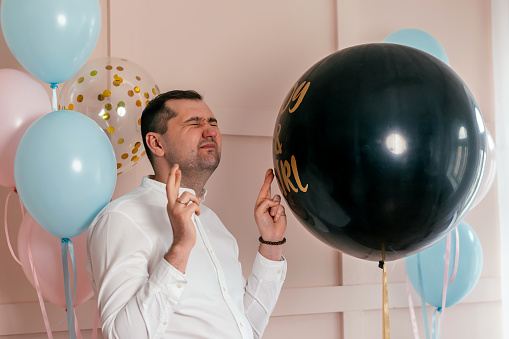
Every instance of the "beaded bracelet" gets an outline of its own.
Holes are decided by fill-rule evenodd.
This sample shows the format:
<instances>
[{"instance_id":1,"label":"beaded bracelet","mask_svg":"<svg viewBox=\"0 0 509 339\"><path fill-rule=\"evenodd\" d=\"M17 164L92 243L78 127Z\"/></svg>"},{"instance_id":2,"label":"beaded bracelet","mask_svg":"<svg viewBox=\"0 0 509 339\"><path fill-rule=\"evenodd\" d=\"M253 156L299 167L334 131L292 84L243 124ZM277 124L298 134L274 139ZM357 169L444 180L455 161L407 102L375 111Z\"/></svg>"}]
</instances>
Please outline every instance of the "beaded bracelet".
<instances>
[{"instance_id":1,"label":"beaded bracelet","mask_svg":"<svg viewBox=\"0 0 509 339\"><path fill-rule=\"evenodd\" d=\"M260 243L266 244L269 245L281 245L285 243L286 243L286 239L284 236L283 240L275 242L269 241L267 241L263 240L262 236L260 236L259 239Z\"/></svg>"}]
</instances>

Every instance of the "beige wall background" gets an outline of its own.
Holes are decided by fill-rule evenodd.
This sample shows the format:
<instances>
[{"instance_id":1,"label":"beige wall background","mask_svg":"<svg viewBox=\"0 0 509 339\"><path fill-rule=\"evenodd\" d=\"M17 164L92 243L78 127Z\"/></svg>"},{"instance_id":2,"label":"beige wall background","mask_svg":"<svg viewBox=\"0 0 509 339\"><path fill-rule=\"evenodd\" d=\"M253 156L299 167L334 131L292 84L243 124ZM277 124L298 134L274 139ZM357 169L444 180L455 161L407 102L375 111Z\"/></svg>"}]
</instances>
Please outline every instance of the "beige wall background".
<instances>
[{"instance_id":1,"label":"beige wall background","mask_svg":"<svg viewBox=\"0 0 509 339\"><path fill-rule=\"evenodd\" d=\"M193 88L201 92L217 116L224 136L222 163L209 182L206 204L216 212L239 242L240 257L246 276L250 271L257 247L258 232L253 219L253 205L266 169L272 166L272 133L277 113L284 97L302 73L317 61L336 50L357 44L382 41L389 34L402 28L417 28L432 34L443 46L455 71L465 80L477 99L488 127L495 137L490 1L484 0L341 0L217 1L100 0L103 20L100 39L91 59L110 55L131 60L148 70L162 90ZM381 337L381 273L376 264L344 256L316 240L290 215L284 254L288 261L288 273L284 288L263 338L330 338L359 339ZM476 288L462 303L446 310L442 326L442 338L502 338L500 277L501 273L498 200L496 183L485 199L464 218L476 231L483 245L484 265L481 278ZM46 338L35 291L9 254L4 233L0 232L0 336L12 338ZM403 262L396 262L389 265L389 287L392 338L412 338L412 333L407 300ZM153 172L145 157L140 164L118 177L115 198L138 186L143 176ZM66 337L65 311L47 303L49 317L57 339ZM85 337L90 339L94 307L91 301L77 308L78 318ZM8 215L10 238L15 248L21 214L12 197ZM23 69L12 56L0 36L0 67ZM421 338L424 331L420 307L415 307ZM0 202L4 202L9 190L0 186ZM414 292L414 304L420 305ZM279 192L275 184L272 192ZM433 310L428 308L430 318Z\"/></svg>"}]
</instances>

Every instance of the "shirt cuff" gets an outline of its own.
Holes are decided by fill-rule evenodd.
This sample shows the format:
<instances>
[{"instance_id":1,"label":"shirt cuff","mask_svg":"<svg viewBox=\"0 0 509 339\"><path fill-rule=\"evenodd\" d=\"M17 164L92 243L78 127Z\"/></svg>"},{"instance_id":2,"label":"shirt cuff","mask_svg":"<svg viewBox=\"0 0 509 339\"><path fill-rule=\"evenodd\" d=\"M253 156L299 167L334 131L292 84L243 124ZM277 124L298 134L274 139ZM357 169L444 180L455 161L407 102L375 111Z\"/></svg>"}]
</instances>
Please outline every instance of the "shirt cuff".
<instances>
[{"instance_id":1,"label":"shirt cuff","mask_svg":"<svg viewBox=\"0 0 509 339\"><path fill-rule=\"evenodd\" d=\"M287 268L287 262L283 255L281 258L281 261L276 261L270 260L266 258L258 252L257 253L253 266L252 272L258 279L272 281L284 281L286 276Z\"/></svg>"},{"instance_id":2,"label":"shirt cuff","mask_svg":"<svg viewBox=\"0 0 509 339\"><path fill-rule=\"evenodd\" d=\"M150 276L149 281L152 285L156 286L159 289L171 300L175 302L179 300L182 293L184 289L187 284L187 280L184 274L175 268L169 263L164 259L162 259Z\"/></svg>"}]
</instances>

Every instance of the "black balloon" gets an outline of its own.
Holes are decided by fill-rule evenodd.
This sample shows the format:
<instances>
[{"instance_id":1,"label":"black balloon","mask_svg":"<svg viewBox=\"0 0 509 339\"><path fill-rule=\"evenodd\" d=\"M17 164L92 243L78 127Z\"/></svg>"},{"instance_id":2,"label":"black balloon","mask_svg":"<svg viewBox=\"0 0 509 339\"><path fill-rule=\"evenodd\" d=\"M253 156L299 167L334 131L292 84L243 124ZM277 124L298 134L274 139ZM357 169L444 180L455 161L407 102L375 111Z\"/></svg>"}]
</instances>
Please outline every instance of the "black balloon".
<instances>
[{"instance_id":1,"label":"black balloon","mask_svg":"<svg viewBox=\"0 0 509 339\"><path fill-rule=\"evenodd\" d=\"M366 44L345 49L332 54L312 66L297 82L284 101L275 125L273 159L279 186L290 207L301 223L320 240L344 253L367 260L381 260L383 250L387 261L400 259L440 240L463 218L473 202L479 188L484 170L486 152L484 123L474 97L460 77L446 64L426 53L406 46L387 44Z\"/></svg>"}]
</instances>

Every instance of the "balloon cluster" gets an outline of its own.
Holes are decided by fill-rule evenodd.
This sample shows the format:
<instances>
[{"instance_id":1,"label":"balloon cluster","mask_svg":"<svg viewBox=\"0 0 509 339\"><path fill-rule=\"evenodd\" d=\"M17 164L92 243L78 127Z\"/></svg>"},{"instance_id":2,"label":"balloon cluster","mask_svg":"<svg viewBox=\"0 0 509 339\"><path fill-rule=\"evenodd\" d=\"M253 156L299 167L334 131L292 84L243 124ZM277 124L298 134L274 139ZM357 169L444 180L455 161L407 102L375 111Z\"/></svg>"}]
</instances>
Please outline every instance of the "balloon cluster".
<instances>
[{"instance_id":1,"label":"balloon cluster","mask_svg":"<svg viewBox=\"0 0 509 339\"><path fill-rule=\"evenodd\" d=\"M429 334L428 323L425 308L426 303L436 307L438 312L442 314L444 308L456 304L468 295L478 282L483 266L483 257L481 244L475 232L466 222L462 221L455 229L440 241L424 250L405 258L405 266L409 281L421 298L422 302L424 322L427 336ZM403 45L419 49L435 57L449 65L449 60L444 50L438 41L428 33L415 29L404 29L390 34L383 42ZM489 130L485 127L484 134L481 129L481 136L485 139L486 147L483 155L486 159L486 167L480 175L481 179L480 187L471 207L475 207L487 194L493 183L496 173L496 151L494 141ZM435 323L435 311L432 323Z\"/></svg>"},{"instance_id":2,"label":"balloon cluster","mask_svg":"<svg viewBox=\"0 0 509 339\"><path fill-rule=\"evenodd\" d=\"M116 182L116 164L114 150L107 136L94 120L78 112L57 109L56 94L57 84L67 81L86 63L98 40L101 22L99 0L68 1L64 0L41 1L37 0L2 0L0 10L0 23L5 40L13 55L26 70L41 81L52 85L54 96L52 105L43 86L23 72L7 69L0 69L0 160L0 184L16 191L27 210L19 234L19 252L24 272L38 292L48 335L50 331L41 296L56 304L67 308L70 338L75 338L73 307L89 299L92 295L90 283L86 277L85 258L85 232L93 218L110 201ZM70 266L81 280L73 284L78 293L73 297ZM68 253L72 259L72 266L67 265ZM79 256L75 262L74 249ZM63 262L58 266L59 256ZM75 244L68 238L74 238Z\"/></svg>"},{"instance_id":3,"label":"balloon cluster","mask_svg":"<svg viewBox=\"0 0 509 339\"><path fill-rule=\"evenodd\" d=\"M51 103L43 87L24 72L8 69L0 69L0 142L5 147L0 148L0 185L16 190L28 211L19 232L19 250L24 272L34 287L39 288L46 299L61 306L65 306L61 274L55 273L63 268L53 260L41 260L49 258L55 259L53 251L60 251L55 240L73 238L77 257L78 293L73 305L78 305L90 298L92 293L84 262L86 229L97 213L109 202L115 186L116 176L132 168L145 155L140 130L140 118L144 106L160 92L154 80L146 70L132 62L119 58L108 57L85 63L96 44L100 28L100 12L98 0L88 0L75 3L62 0L47 2L28 0L22 4L17 1L3 0L1 10L2 29L9 48L21 64L33 75L42 81L51 84L55 91L55 84L65 82L61 101L68 104L59 111L55 109L56 102ZM39 275L39 284L32 274L31 265ZM33 252L33 260L29 260L28 252Z\"/></svg>"},{"instance_id":4,"label":"balloon cluster","mask_svg":"<svg viewBox=\"0 0 509 339\"><path fill-rule=\"evenodd\" d=\"M284 100L275 124L273 143L273 160L279 187L291 209L303 226L321 241L344 253L363 259L379 261L384 270L384 287L386 292L385 262L404 258L411 283L423 299L437 307L441 306L444 269L449 264L446 253L450 253L450 233L472 207L486 195L494 180L496 160L493 140L483 121L478 104L465 83L449 66L449 60L442 46L428 33L414 29L405 29L389 35L383 42L350 47L329 55L315 64L298 79ZM454 247L456 280L451 279L446 306L453 305L469 293L479 278L482 266L482 250L474 231L463 221L453 236ZM384 297L384 325L388 325L388 303Z\"/></svg>"},{"instance_id":5,"label":"balloon cluster","mask_svg":"<svg viewBox=\"0 0 509 339\"><path fill-rule=\"evenodd\" d=\"M72 111L59 111L48 106L48 99L39 85L21 72L5 70L5 82L0 84L32 100L15 100L20 98L13 95L2 100L1 119L12 123L0 125L8 130L6 136L15 136L17 140L10 140L5 183L11 187L15 187L24 205L35 220L50 233L61 238L71 238L84 232L93 218L111 198L116 182L114 153L108 138L94 121L80 113ZM15 57L29 72L40 80L51 84L55 92L55 85L71 78L84 64L96 45L100 30L101 16L99 2L95 0L72 2L62 0L48 1L28 0L21 3L15 0L6 0L1 3L1 26L7 45Z\"/></svg>"}]
</instances>

